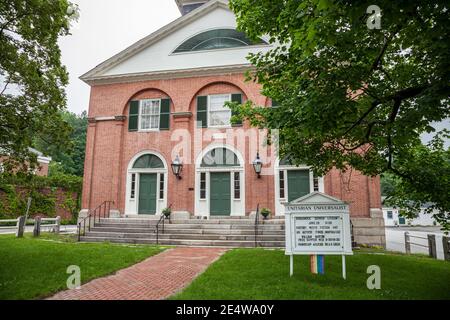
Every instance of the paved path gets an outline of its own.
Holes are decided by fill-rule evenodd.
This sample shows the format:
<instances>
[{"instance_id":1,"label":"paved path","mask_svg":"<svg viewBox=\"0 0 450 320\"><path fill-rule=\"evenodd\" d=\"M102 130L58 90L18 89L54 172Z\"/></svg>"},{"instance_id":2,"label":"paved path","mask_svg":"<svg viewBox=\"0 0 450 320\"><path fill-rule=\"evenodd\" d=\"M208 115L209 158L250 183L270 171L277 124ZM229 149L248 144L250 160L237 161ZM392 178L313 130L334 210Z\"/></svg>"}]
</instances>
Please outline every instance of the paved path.
<instances>
[{"instance_id":1,"label":"paved path","mask_svg":"<svg viewBox=\"0 0 450 320\"><path fill-rule=\"evenodd\" d=\"M48 299L59 300L154 300L165 299L184 288L189 284L213 262L219 258L226 250L222 248L205 248L177 247L179 248L168 249L161 253L125 269L120 270L116 274L101 278L96 279L83 285L79 289L67 290L59 293Z\"/></svg>"}]
</instances>

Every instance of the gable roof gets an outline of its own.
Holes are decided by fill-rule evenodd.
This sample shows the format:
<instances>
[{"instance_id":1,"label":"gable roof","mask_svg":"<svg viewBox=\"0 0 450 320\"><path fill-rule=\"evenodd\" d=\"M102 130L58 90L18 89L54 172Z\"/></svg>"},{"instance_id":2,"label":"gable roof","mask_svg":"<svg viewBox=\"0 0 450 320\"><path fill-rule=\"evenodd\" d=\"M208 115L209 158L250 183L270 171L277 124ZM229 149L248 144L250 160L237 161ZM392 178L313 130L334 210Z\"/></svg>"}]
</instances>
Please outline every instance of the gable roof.
<instances>
[{"instance_id":1,"label":"gable roof","mask_svg":"<svg viewBox=\"0 0 450 320\"><path fill-rule=\"evenodd\" d=\"M195 20L207 14L215 9L220 8L230 10L228 4L228 0L210 0L210 1L196 9L172 22L140 40L117 54L108 59L81 76L80 79L88 83L98 80L111 78L115 78L112 76L104 76L102 73L116 66L122 62L135 55L165 37ZM249 68L250 63L244 65ZM243 66L237 66L242 68Z\"/></svg>"},{"instance_id":2,"label":"gable roof","mask_svg":"<svg viewBox=\"0 0 450 320\"><path fill-rule=\"evenodd\" d=\"M321 204L347 204L346 202L339 199L331 196L327 194L319 192L320 191L315 191L292 201L286 204L289 204Z\"/></svg>"}]
</instances>

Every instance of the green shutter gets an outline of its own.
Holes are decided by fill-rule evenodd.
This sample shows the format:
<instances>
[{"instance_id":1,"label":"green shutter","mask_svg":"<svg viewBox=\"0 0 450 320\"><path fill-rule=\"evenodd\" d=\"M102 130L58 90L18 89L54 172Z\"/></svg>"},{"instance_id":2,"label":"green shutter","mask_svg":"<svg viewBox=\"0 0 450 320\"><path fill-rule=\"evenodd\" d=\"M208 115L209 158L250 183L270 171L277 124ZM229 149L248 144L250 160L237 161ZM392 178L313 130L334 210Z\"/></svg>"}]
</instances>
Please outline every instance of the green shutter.
<instances>
[{"instance_id":1,"label":"green shutter","mask_svg":"<svg viewBox=\"0 0 450 320\"><path fill-rule=\"evenodd\" d=\"M278 107L279 105L277 101L272 99L271 102L271 107Z\"/></svg>"},{"instance_id":2,"label":"green shutter","mask_svg":"<svg viewBox=\"0 0 450 320\"><path fill-rule=\"evenodd\" d=\"M130 102L129 112L128 123L128 131L136 131L138 130L139 116L139 101L135 100Z\"/></svg>"},{"instance_id":3,"label":"green shutter","mask_svg":"<svg viewBox=\"0 0 450 320\"><path fill-rule=\"evenodd\" d=\"M160 124L159 129L162 130L169 130L170 128L170 99L163 99L161 100L160 119Z\"/></svg>"},{"instance_id":4,"label":"green shutter","mask_svg":"<svg viewBox=\"0 0 450 320\"><path fill-rule=\"evenodd\" d=\"M209 127L208 126L207 119L207 96L198 96L197 99L197 119L198 127L205 128Z\"/></svg>"},{"instance_id":5,"label":"green shutter","mask_svg":"<svg viewBox=\"0 0 450 320\"><path fill-rule=\"evenodd\" d=\"M237 102L238 104L242 104L242 94L232 94L231 97L231 101L233 102ZM233 124L233 126L238 126L242 125L242 121L238 121ZM232 113L232 115L237 115L236 113Z\"/></svg>"}]
</instances>

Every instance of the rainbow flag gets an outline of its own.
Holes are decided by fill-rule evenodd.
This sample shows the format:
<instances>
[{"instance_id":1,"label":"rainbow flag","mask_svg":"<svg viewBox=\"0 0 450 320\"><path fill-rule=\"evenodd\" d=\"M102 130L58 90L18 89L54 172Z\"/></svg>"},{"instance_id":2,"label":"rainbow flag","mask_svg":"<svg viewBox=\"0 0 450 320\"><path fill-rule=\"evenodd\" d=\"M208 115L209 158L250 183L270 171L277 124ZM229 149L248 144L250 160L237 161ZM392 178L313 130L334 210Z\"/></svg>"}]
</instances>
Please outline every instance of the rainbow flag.
<instances>
[{"instance_id":1,"label":"rainbow flag","mask_svg":"<svg viewBox=\"0 0 450 320\"><path fill-rule=\"evenodd\" d=\"M311 273L316 274L324 274L324 256L322 255L311 255L310 258L310 263Z\"/></svg>"}]
</instances>

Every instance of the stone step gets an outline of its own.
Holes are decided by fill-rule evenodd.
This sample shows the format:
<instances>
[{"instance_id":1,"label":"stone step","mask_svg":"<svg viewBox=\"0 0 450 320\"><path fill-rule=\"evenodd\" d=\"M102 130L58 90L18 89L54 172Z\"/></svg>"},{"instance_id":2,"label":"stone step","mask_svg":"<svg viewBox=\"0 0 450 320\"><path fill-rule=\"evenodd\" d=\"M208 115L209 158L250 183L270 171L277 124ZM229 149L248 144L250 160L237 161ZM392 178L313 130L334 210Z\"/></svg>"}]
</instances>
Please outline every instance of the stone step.
<instances>
[{"instance_id":1,"label":"stone step","mask_svg":"<svg viewBox=\"0 0 450 320\"><path fill-rule=\"evenodd\" d=\"M232 229L199 229L169 228L165 228L165 232L173 234L207 234L230 235L254 235L254 229L250 230ZM109 227L97 226L91 228L91 231L100 232L108 232L131 233L143 233L152 234L156 233L156 228L131 228L113 227ZM270 230L258 229L258 234L271 235L285 235L284 230ZM160 232L163 230L160 228Z\"/></svg>"},{"instance_id":2,"label":"stone step","mask_svg":"<svg viewBox=\"0 0 450 320\"><path fill-rule=\"evenodd\" d=\"M215 240L183 240L167 239L163 239L159 241L160 245L192 246L204 247L205 246L230 247L230 248L241 247L254 247L255 245L254 241L237 241ZM110 238L98 237L82 236L81 240L85 242L105 242L117 243L140 244L155 244L156 240L133 238ZM285 245L284 241L257 241L258 247L283 248Z\"/></svg>"},{"instance_id":3,"label":"stone step","mask_svg":"<svg viewBox=\"0 0 450 320\"><path fill-rule=\"evenodd\" d=\"M171 220L172 225L173 224L207 224L205 225L212 224L229 224L250 225L254 225L255 221L252 219L208 219L210 220L202 219L190 219L188 220ZM284 220L275 219L273 220L260 220L259 223L261 225L271 225L273 224L278 225L283 224L284 226Z\"/></svg>"},{"instance_id":4,"label":"stone step","mask_svg":"<svg viewBox=\"0 0 450 320\"><path fill-rule=\"evenodd\" d=\"M213 224L231 224L250 225L254 225L255 222L254 219L236 219L232 218L226 219L219 219L216 218L212 219L197 219L175 220L171 220L170 223L173 224L202 224L206 225ZM155 225L158 223L159 219L149 219L127 218L101 218L99 223L114 224L132 224ZM270 225L274 224L277 225L281 224L284 225L284 219L270 219L268 220L260 220L260 225ZM166 219L166 223L168 222Z\"/></svg>"},{"instance_id":5,"label":"stone step","mask_svg":"<svg viewBox=\"0 0 450 320\"><path fill-rule=\"evenodd\" d=\"M240 224L194 224L188 223L184 224L178 223L167 223L164 227L168 229L225 229L231 230L232 229L250 230L254 230L254 225ZM129 223L104 223L96 223L94 227L129 228L155 228L157 225L148 225ZM284 230L284 224L259 224L257 229L264 230ZM162 228L162 225L159 226Z\"/></svg>"},{"instance_id":6,"label":"stone step","mask_svg":"<svg viewBox=\"0 0 450 320\"><path fill-rule=\"evenodd\" d=\"M159 239L172 240L214 240L237 241L254 241L255 237L254 235L228 235L206 234L171 234L165 233L163 234L159 234ZM140 233L130 233L108 232L98 232L93 231L85 233L87 237L95 237L93 238L101 237L111 239L118 239L116 238L125 239L141 239L156 240L156 234ZM284 235L258 235L258 241L284 241Z\"/></svg>"}]
</instances>

